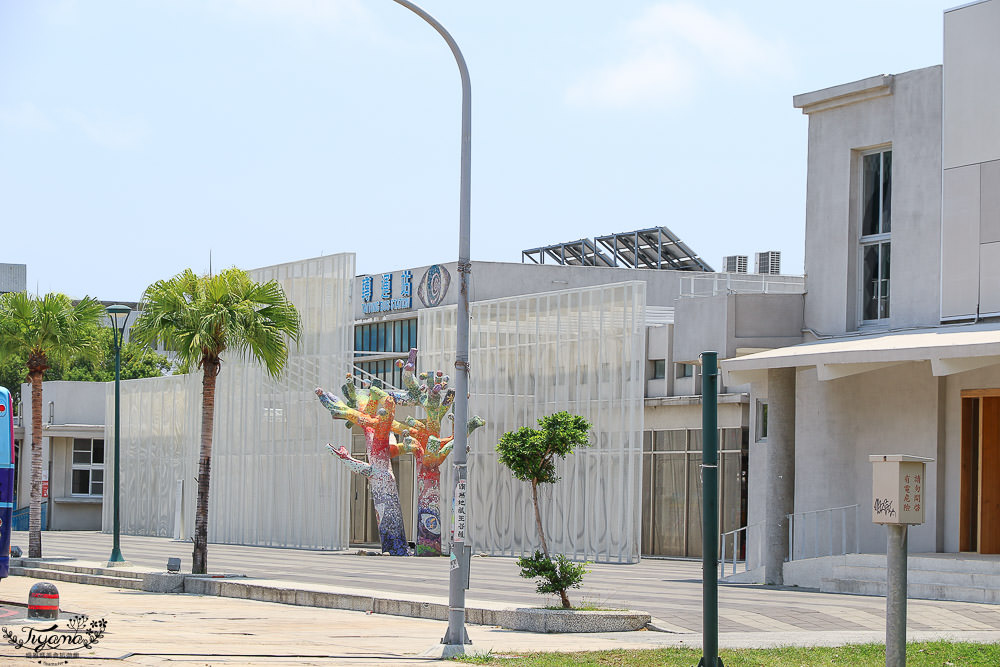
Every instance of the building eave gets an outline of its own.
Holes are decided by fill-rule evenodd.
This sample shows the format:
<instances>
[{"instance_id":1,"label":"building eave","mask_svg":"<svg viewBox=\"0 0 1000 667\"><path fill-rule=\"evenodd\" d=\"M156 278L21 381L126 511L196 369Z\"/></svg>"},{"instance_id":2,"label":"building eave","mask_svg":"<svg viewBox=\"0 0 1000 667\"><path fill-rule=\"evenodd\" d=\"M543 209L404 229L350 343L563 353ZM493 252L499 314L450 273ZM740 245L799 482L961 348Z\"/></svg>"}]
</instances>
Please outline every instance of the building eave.
<instances>
[{"instance_id":1,"label":"building eave","mask_svg":"<svg viewBox=\"0 0 1000 667\"><path fill-rule=\"evenodd\" d=\"M929 362L933 376L940 377L1000 364L1000 324L979 324L975 325L948 326L826 339L725 360L721 364L725 383L734 385L764 380L769 369L815 367L820 381L832 380L910 362Z\"/></svg>"},{"instance_id":2,"label":"building eave","mask_svg":"<svg viewBox=\"0 0 1000 667\"><path fill-rule=\"evenodd\" d=\"M800 94L793 97L793 106L802 110L803 114L807 115L853 104L893 94L894 75L883 74L856 81L835 86L816 91Z\"/></svg>"}]
</instances>

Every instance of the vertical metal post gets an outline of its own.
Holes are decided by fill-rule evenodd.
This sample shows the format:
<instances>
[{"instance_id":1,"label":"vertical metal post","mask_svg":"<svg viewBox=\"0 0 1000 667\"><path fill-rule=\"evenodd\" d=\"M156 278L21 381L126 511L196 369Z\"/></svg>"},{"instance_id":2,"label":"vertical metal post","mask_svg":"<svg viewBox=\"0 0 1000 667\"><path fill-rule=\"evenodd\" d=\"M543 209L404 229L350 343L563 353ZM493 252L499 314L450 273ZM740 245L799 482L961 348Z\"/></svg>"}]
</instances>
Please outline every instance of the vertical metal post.
<instances>
[{"instance_id":1,"label":"vertical metal post","mask_svg":"<svg viewBox=\"0 0 1000 667\"><path fill-rule=\"evenodd\" d=\"M702 438L703 444L702 459L703 549L703 655L698 667L721 667L723 663L718 656L718 585L716 565L719 538L718 521L718 448L717 385L718 379L717 352L703 352L701 356L702 364Z\"/></svg>"},{"instance_id":2,"label":"vertical metal post","mask_svg":"<svg viewBox=\"0 0 1000 667\"><path fill-rule=\"evenodd\" d=\"M114 411L114 469L113 492L113 548L108 563L109 567L130 565L122 555L120 546L120 380L121 350L130 310L127 306L116 304L106 308L112 324L115 348L115 388Z\"/></svg>"},{"instance_id":3,"label":"vertical metal post","mask_svg":"<svg viewBox=\"0 0 1000 667\"><path fill-rule=\"evenodd\" d=\"M904 524L887 524L887 586L886 609L886 667L906 667L906 616L907 594L907 558L908 526Z\"/></svg>"},{"instance_id":4,"label":"vertical metal post","mask_svg":"<svg viewBox=\"0 0 1000 667\"><path fill-rule=\"evenodd\" d=\"M841 520L842 539L842 548L841 553L846 555L847 551L846 543L847 545L846 524L846 510L841 513L842 521Z\"/></svg>"},{"instance_id":5,"label":"vertical metal post","mask_svg":"<svg viewBox=\"0 0 1000 667\"><path fill-rule=\"evenodd\" d=\"M398 4L410 10L434 28L448 44L459 68L462 86L460 190L460 217L458 271L460 276L460 291L457 308L456 379L455 387L456 395L454 408L455 422L453 456L455 490L465 490L467 481L467 438L469 375L469 299L468 286L471 269L470 253L471 149L471 82L466 62L456 42L444 27L423 9L407 0L393 0ZM464 653L464 643L470 643L465 628L465 583L470 563L470 553L465 547L466 538L464 528L467 524L466 507L455 502L455 525L463 527L461 531L456 529L451 544L451 559L457 566L450 569L449 588L449 626L442 643L448 645L445 657Z\"/></svg>"}]
</instances>

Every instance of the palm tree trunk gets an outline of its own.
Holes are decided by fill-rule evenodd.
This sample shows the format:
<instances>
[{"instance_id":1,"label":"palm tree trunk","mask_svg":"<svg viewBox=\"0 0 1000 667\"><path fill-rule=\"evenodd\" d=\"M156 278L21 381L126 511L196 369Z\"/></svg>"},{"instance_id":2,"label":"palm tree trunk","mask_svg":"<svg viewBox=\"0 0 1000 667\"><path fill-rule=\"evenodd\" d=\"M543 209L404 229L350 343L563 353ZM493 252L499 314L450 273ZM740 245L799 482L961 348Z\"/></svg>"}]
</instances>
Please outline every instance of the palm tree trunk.
<instances>
[{"instance_id":1,"label":"palm tree trunk","mask_svg":"<svg viewBox=\"0 0 1000 667\"><path fill-rule=\"evenodd\" d=\"M201 441L195 525L195 531L193 541L192 574L207 574L207 531L208 523L211 456L213 437L215 386L220 364L217 360L203 362L203 384Z\"/></svg>"},{"instance_id":2,"label":"palm tree trunk","mask_svg":"<svg viewBox=\"0 0 1000 667\"><path fill-rule=\"evenodd\" d=\"M42 437L42 371L31 371L28 376L31 385L32 415L31 462L29 524L29 558L42 558L41 529L41 494L43 461L41 441Z\"/></svg>"},{"instance_id":3,"label":"palm tree trunk","mask_svg":"<svg viewBox=\"0 0 1000 667\"><path fill-rule=\"evenodd\" d=\"M532 480L531 485L536 525L541 542L542 548L546 558L549 558L549 553L546 541L544 535L540 515L538 495L537 484L536 480Z\"/></svg>"}]
</instances>

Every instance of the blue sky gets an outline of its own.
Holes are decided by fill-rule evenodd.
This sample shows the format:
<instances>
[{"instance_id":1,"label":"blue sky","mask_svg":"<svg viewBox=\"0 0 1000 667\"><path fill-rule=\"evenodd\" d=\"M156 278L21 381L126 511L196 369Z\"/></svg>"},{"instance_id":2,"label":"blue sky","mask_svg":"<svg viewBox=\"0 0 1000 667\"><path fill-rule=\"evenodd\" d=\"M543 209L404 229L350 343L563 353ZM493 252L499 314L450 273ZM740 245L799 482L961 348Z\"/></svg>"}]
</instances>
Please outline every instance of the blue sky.
<instances>
[{"instance_id":1,"label":"blue sky","mask_svg":"<svg viewBox=\"0 0 1000 667\"><path fill-rule=\"evenodd\" d=\"M457 69L444 42L428 25L390 0L0 0L0 262L26 263L30 288L112 300L137 300L147 284L189 268L203 272L233 265L247 269L335 252L357 252L359 274L454 260L457 256L460 90ZM895 73L941 63L942 11L959 3L928 0L842 0L838 2L654 2L424 0L422 6L444 24L457 40L470 66L473 92L472 260L519 262L521 249L666 224L716 269L725 255L780 249L786 273L802 273L807 118L791 106L792 95L883 73Z\"/></svg>"}]
</instances>

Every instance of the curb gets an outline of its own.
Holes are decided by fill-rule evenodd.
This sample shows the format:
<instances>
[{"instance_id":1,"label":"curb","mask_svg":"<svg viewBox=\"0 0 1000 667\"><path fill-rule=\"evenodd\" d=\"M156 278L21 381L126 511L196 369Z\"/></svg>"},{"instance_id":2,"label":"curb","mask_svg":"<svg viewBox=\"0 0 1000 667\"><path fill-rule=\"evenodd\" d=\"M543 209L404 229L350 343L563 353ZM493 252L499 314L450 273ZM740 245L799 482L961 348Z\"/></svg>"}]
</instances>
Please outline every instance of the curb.
<instances>
[{"instance_id":1,"label":"curb","mask_svg":"<svg viewBox=\"0 0 1000 667\"><path fill-rule=\"evenodd\" d=\"M406 600L328 587L304 588L284 581L249 579L242 575L200 575L143 571L136 568L109 568L96 564L70 561L66 559L11 559L10 575L134 589L156 593L183 593L344 610L444 621L448 621L448 604L432 598L421 600ZM541 633L595 633L636 631L645 628L652 620L650 614L624 610L596 611L555 610L533 608L516 608L499 605L466 607L466 622L475 625L499 626L507 629Z\"/></svg>"}]
</instances>

